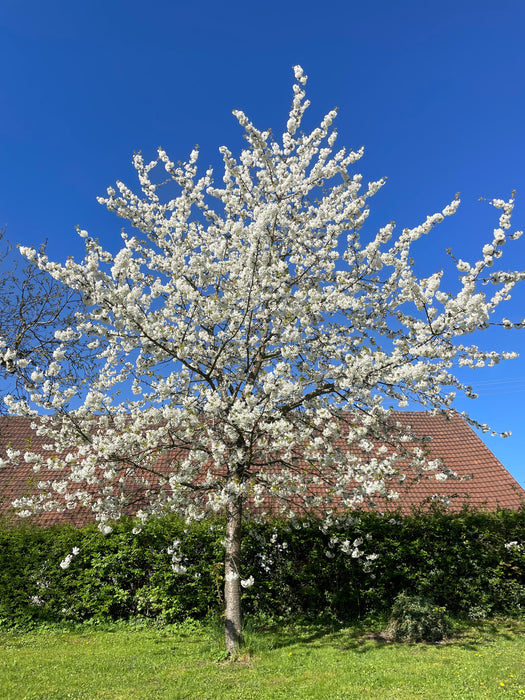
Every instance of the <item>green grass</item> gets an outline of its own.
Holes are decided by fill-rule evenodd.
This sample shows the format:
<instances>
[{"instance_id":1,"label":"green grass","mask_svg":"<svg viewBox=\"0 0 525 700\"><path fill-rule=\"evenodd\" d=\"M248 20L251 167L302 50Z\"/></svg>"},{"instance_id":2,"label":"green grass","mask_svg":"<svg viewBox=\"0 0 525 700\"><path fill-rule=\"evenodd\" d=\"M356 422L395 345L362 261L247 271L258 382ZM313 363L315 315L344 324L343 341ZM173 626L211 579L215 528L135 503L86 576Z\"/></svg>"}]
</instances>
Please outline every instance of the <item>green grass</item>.
<instances>
[{"instance_id":1,"label":"green grass","mask_svg":"<svg viewBox=\"0 0 525 700\"><path fill-rule=\"evenodd\" d=\"M372 698L391 700L467 698L525 697L525 622L482 623L447 643L431 645L390 643L362 628L349 628L330 632L318 627L283 628L247 633L246 647L236 662L220 662L222 644L219 630L189 625L162 629L119 625L109 628L84 627L71 631L56 629L0 634L0 697L4 700L83 698L106 700L129 699L220 699L265 700L275 698L295 698L333 700Z\"/></svg>"}]
</instances>

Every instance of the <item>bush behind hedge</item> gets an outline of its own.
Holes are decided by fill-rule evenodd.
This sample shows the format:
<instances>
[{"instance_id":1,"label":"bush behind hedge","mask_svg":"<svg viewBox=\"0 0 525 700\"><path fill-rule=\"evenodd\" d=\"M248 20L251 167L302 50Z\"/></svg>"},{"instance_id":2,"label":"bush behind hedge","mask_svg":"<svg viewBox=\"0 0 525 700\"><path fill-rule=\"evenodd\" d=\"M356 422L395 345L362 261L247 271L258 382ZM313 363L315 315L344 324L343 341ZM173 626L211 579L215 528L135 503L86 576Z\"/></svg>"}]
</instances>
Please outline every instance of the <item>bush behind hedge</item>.
<instances>
[{"instance_id":1,"label":"bush behind hedge","mask_svg":"<svg viewBox=\"0 0 525 700\"><path fill-rule=\"evenodd\" d=\"M431 599L435 605L445 607L452 615L479 618L496 615L521 616L525 608L525 511L478 512L466 509L455 515L437 509L430 513L417 513L404 517L398 514L354 513L335 519L328 528L315 518L294 521L274 520L265 523L247 522L244 528L242 577L253 575L256 585L243 591L244 613L267 618L350 621L370 615L388 614L399 593ZM6 626L49 622L144 618L173 622L222 613L223 562L223 525L220 520L189 525L172 516L148 523L139 534L133 534L134 522L120 521L110 535L103 536L94 525L78 529L71 526L55 526L44 530L26 525L0 527L0 623ZM66 569L59 565L75 546L81 550ZM356 548L365 554L356 558L351 555ZM366 559L366 555L378 555L378 559Z\"/></svg>"}]
</instances>

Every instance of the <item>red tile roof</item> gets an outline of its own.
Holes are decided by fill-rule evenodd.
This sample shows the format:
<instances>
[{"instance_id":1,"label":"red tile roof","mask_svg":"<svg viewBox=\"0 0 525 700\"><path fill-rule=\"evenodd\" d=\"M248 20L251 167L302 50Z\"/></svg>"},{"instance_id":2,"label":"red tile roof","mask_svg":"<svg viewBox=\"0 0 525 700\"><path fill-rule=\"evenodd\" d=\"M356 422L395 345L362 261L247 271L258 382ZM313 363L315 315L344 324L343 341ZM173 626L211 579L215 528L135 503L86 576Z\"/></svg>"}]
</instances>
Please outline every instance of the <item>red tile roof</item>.
<instances>
[{"instance_id":1,"label":"red tile roof","mask_svg":"<svg viewBox=\"0 0 525 700\"><path fill-rule=\"evenodd\" d=\"M420 437L426 435L433 439L427 444L433 459L441 459L446 466L461 477L473 477L467 480L427 481L417 482L409 486L404 492L400 491L400 504L406 511L412 506L417 506L436 493L451 498L451 507L456 510L467 504L472 507L493 510L498 508L517 509L525 504L525 491L509 473L464 419L456 413L450 412L446 415L431 415L425 412L407 411L395 412L396 419L404 425L410 425L415 435Z\"/></svg>"},{"instance_id":2,"label":"red tile roof","mask_svg":"<svg viewBox=\"0 0 525 700\"><path fill-rule=\"evenodd\" d=\"M506 470L467 423L457 414L451 412L446 415L431 415L425 412L399 411L392 416L405 427L410 426L416 437L430 436L431 440L427 444L432 459L441 459L445 465L460 477L473 477L467 480L455 480L439 481L428 479L395 487L401 497L392 503L391 508L399 507L406 512L413 506L419 506L430 501L435 493L451 499L451 508L456 510L467 504L472 507L493 510L499 508L517 509L525 503L525 492ZM11 504L15 499L35 493L37 483L41 477L33 473L30 465L22 463L18 467L8 466L0 468L0 515L12 516L13 510ZM5 457L5 451L7 447L23 452L27 450L39 452L44 442L31 428L31 418L0 416L0 457ZM37 515L37 522L42 525L69 522L79 526L93 520L93 516L88 509L77 508L59 513L52 511ZM166 459L159 459L159 466Z\"/></svg>"},{"instance_id":3,"label":"red tile roof","mask_svg":"<svg viewBox=\"0 0 525 700\"><path fill-rule=\"evenodd\" d=\"M11 503L16 499L35 494L37 490L37 483L42 477L35 474L32 470L31 466L22 462L19 466L14 467L10 466L0 468L0 516L12 517L14 511ZM0 416L0 458L5 459L5 452L7 448L18 450L22 453L29 450L39 452L47 440L36 435L35 431L31 429L32 419L22 417ZM80 526L93 521L93 517L91 511L87 509L76 509L62 513L50 512L40 514L34 518L38 524L46 526L58 523L69 523Z\"/></svg>"}]
</instances>

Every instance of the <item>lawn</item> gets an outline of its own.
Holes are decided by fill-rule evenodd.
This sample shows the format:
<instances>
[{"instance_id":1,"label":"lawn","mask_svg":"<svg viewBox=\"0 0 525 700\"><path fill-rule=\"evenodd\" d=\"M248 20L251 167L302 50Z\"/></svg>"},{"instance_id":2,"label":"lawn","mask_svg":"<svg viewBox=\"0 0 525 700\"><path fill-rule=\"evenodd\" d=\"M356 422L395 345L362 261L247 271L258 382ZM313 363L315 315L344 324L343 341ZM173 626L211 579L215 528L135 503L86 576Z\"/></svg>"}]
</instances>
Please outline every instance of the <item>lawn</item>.
<instances>
[{"instance_id":1,"label":"lawn","mask_svg":"<svg viewBox=\"0 0 525 700\"><path fill-rule=\"evenodd\" d=\"M372 698L388 700L467 698L525 697L525 622L507 621L478 624L445 644L404 644L387 642L370 629L348 628L332 632L318 627L283 628L248 633L245 651L235 663L221 662L221 643L219 630L191 625L163 629L117 625L112 628L85 627L74 630L42 630L23 633L13 632L0 635L0 697L4 700L82 698L106 700L149 699L250 699L295 698L333 700Z\"/></svg>"}]
</instances>

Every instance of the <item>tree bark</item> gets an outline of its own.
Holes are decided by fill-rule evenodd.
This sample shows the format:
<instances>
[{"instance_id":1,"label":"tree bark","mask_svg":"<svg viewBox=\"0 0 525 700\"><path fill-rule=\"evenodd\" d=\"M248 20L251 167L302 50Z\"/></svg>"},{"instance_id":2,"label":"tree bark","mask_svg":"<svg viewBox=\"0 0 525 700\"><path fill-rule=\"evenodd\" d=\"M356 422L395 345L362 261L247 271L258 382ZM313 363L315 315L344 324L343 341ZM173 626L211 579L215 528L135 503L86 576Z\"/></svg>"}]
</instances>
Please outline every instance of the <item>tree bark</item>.
<instances>
[{"instance_id":1,"label":"tree bark","mask_svg":"<svg viewBox=\"0 0 525 700\"><path fill-rule=\"evenodd\" d=\"M235 655L238 650L242 634L241 599L240 570L241 540L242 510L242 497L237 497L235 501L228 503L226 510L225 563L225 636L226 650L229 656Z\"/></svg>"}]
</instances>

